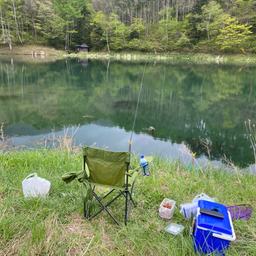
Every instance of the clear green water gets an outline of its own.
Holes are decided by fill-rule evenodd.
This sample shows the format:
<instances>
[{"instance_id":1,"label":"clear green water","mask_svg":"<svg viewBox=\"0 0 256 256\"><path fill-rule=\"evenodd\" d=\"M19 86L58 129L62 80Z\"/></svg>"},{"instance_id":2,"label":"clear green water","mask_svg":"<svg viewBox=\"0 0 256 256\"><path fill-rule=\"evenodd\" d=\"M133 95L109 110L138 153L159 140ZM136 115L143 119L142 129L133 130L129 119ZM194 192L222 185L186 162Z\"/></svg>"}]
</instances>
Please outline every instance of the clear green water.
<instances>
[{"instance_id":1,"label":"clear green water","mask_svg":"<svg viewBox=\"0 0 256 256\"><path fill-rule=\"evenodd\" d=\"M203 145L202 140L209 139L211 144L210 151L210 159L219 163L224 154L238 165L244 167L254 161L252 150L247 135L244 122L249 119L255 124L256 118L256 83L255 66L219 64L197 64L181 62L172 62L168 63L154 62L127 62L120 61L69 59L46 63L32 63L19 61L14 58L12 62L8 59L0 61L0 123L4 123L5 134L12 138L13 145L30 145L32 141L52 137L52 129L58 134L63 134L63 126L70 126L79 127L74 137L76 144L89 145L96 143L96 147L103 148L107 146L109 150L128 150L128 142L130 138L144 67L145 73L133 136L132 151L139 154L157 153L169 157L176 158L180 157L186 161L191 161L191 157L184 153L187 149L196 153L197 159L202 160L208 158L207 150ZM153 132L145 129L151 126L155 128ZM73 133L70 128L68 134Z\"/></svg>"}]
</instances>

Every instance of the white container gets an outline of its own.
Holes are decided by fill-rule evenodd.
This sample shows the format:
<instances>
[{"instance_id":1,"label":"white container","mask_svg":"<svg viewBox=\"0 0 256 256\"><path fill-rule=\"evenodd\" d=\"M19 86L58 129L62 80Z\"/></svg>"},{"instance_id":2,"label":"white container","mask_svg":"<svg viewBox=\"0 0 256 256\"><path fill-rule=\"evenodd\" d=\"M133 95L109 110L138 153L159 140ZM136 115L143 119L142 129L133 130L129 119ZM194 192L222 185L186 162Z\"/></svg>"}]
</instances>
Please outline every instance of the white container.
<instances>
[{"instance_id":1,"label":"white container","mask_svg":"<svg viewBox=\"0 0 256 256\"><path fill-rule=\"evenodd\" d=\"M176 235L180 233L184 228L184 226L174 223L171 223L170 225L165 228L165 231L170 233L174 235Z\"/></svg>"},{"instance_id":2,"label":"white container","mask_svg":"<svg viewBox=\"0 0 256 256\"><path fill-rule=\"evenodd\" d=\"M42 178L38 177L36 173L35 173L28 175L22 182L22 184L24 197L30 197L28 196L34 197L38 197L36 196L40 195L43 197L45 197L48 193L50 189L50 182Z\"/></svg>"},{"instance_id":3,"label":"white container","mask_svg":"<svg viewBox=\"0 0 256 256\"><path fill-rule=\"evenodd\" d=\"M170 220L173 216L175 208L175 204L176 202L170 199L165 198L160 205L159 211L159 215L162 219L166 220ZM170 209L164 206L169 205L171 206L171 209Z\"/></svg>"}]
</instances>

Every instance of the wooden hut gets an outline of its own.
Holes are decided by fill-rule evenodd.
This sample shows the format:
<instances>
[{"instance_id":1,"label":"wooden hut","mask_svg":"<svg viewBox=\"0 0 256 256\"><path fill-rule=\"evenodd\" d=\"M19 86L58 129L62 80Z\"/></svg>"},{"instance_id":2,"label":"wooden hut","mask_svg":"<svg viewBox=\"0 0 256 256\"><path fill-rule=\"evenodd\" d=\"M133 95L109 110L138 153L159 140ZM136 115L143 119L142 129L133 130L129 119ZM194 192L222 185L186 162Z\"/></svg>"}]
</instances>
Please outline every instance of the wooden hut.
<instances>
[{"instance_id":1,"label":"wooden hut","mask_svg":"<svg viewBox=\"0 0 256 256\"><path fill-rule=\"evenodd\" d=\"M77 52L89 52L89 47L84 43L80 45L75 45L76 48L77 46Z\"/></svg>"}]
</instances>

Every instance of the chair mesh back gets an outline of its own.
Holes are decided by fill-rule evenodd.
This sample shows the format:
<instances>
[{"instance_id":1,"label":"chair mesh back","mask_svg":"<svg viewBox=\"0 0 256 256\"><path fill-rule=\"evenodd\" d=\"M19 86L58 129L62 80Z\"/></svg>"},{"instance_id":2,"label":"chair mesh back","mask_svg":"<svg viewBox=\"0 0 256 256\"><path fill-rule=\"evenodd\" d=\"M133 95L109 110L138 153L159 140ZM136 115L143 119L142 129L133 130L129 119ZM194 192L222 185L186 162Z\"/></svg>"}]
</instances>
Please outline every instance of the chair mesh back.
<instances>
[{"instance_id":1,"label":"chair mesh back","mask_svg":"<svg viewBox=\"0 0 256 256\"><path fill-rule=\"evenodd\" d=\"M85 161L88 167L90 173L89 180L91 182L106 185L120 187L125 187L125 173L127 169L127 165L130 161L130 153L126 152L115 152L102 150L89 147L83 147L83 154L85 157Z\"/></svg>"}]
</instances>

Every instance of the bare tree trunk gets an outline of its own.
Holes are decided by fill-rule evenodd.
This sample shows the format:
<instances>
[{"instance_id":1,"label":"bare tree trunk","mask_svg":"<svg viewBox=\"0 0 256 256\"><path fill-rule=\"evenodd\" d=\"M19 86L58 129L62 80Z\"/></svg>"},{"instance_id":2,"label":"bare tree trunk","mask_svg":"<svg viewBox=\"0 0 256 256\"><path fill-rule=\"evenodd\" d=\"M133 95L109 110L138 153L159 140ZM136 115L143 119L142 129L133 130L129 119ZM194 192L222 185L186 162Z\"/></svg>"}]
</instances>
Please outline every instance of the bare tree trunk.
<instances>
[{"instance_id":1,"label":"bare tree trunk","mask_svg":"<svg viewBox=\"0 0 256 256\"><path fill-rule=\"evenodd\" d=\"M176 0L176 24L178 21L178 0Z\"/></svg>"},{"instance_id":2,"label":"bare tree trunk","mask_svg":"<svg viewBox=\"0 0 256 256\"><path fill-rule=\"evenodd\" d=\"M67 24L66 27L66 37L65 46L65 50L69 48L69 32L68 34L69 28L69 24Z\"/></svg>"},{"instance_id":3,"label":"bare tree trunk","mask_svg":"<svg viewBox=\"0 0 256 256\"><path fill-rule=\"evenodd\" d=\"M106 38L107 44L108 52L110 52L108 40L108 35L106 30Z\"/></svg>"},{"instance_id":4,"label":"bare tree trunk","mask_svg":"<svg viewBox=\"0 0 256 256\"><path fill-rule=\"evenodd\" d=\"M23 39L23 34L24 30L23 25L23 19L21 17L22 27L22 41Z\"/></svg>"},{"instance_id":5,"label":"bare tree trunk","mask_svg":"<svg viewBox=\"0 0 256 256\"><path fill-rule=\"evenodd\" d=\"M211 16L211 12L209 15L209 19L207 25L207 30L208 42L210 40L209 33L209 25Z\"/></svg>"},{"instance_id":6,"label":"bare tree trunk","mask_svg":"<svg viewBox=\"0 0 256 256\"><path fill-rule=\"evenodd\" d=\"M184 23L185 9L185 1L183 1L182 12L183 10L182 17L183 25L184 27Z\"/></svg>"},{"instance_id":7,"label":"bare tree trunk","mask_svg":"<svg viewBox=\"0 0 256 256\"><path fill-rule=\"evenodd\" d=\"M7 39L9 46L10 50L12 50L12 40L11 42L12 37L11 39L10 29L9 22L8 24L8 29L7 33L8 31Z\"/></svg>"},{"instance_id":8,"label":"bare tree trunk","mask_svg":"<svg viewBox=\"0 0 256 256\"><path fill-rule=\"evenodd\" d=\"M5 39L5 31L3 21L2 14L2 10L0 6L1 19L2 33L2 37L4 41Z\"/></svg>"},{"instance_id":9,"label":"bare tree trunk","mask_svg":"<svg viewBox=\"0 0 256 256\"><path fill-rule=\"evenodd\" d=\"M166 36L167 40L166 40L168 44L168 17L169 19L168 14L168 9L166 6Z\"/></svg>"},{"instance_id":10,"label":"bare tree trunk","mask_svg":"<svg viewBox=\"0 0 256 256\"><path fill-rule=\"evenodd\" d=\"M18 25L16 15L15 5L14 0L13 1L13 10L14 16L16 27L16 32L19 39L22 44L22 41L20 37Z\"/></svg>"},{"instance_id":11,"label":"bare tree trunk","mask_svg":"<svg viewBox=\"0 0 256 256\"><path fill-rule=\"evenodd\" d=\"M37 39L37 35L35 26L34 17L33 18L31 14L31 16L32 24L34 29L35 37L36 41Z\"/></svg>"}]
</instances>

